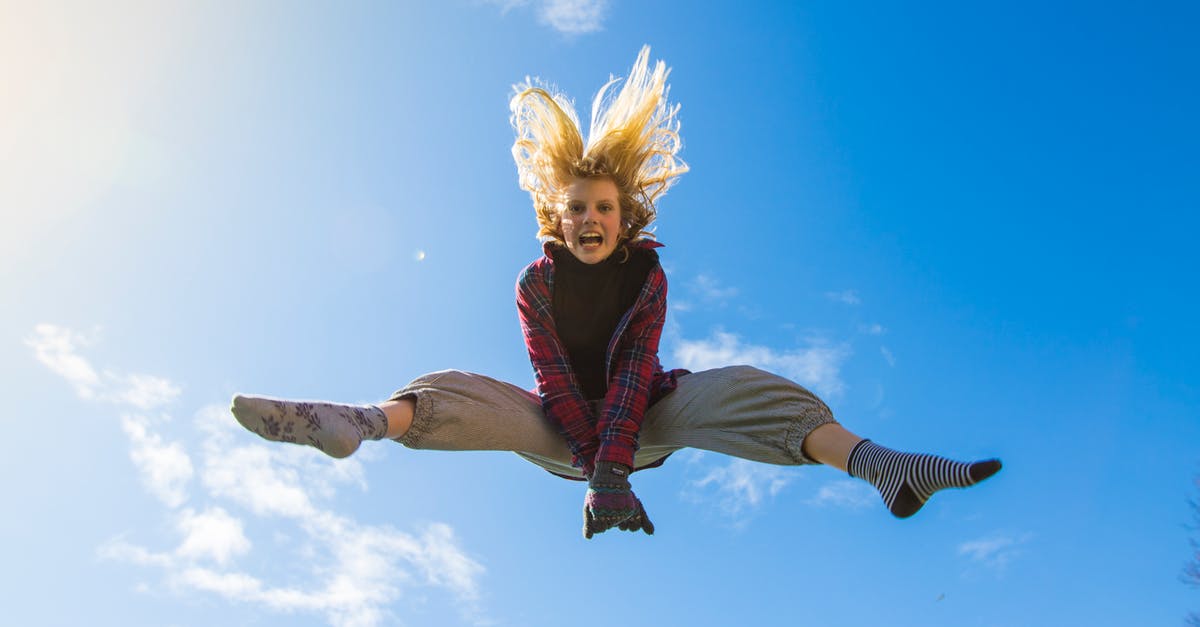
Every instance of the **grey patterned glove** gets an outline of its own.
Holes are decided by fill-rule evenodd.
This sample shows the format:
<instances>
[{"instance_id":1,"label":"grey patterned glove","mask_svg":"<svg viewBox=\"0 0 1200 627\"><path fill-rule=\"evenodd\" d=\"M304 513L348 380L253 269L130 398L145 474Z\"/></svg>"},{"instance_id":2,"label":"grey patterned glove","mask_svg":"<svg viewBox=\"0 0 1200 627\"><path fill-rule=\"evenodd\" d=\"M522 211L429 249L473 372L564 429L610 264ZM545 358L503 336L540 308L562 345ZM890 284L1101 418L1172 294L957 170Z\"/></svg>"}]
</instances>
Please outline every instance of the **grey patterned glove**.
<instances>
[{"instance_id":1,"label":"grey patterned glove","mask_svg":"<svg viewBox=\"0 0 1200 627\"><path fill-rule=\"evenodd\" d=\"M654 526L648 517L642 504L636 496L638 511L631 517L618 525L619 529L632 532L643 531L648 535L653 535L654 531Z\"/></svg>"},{"instance_id":2,"label":"grey patterned glove","mask_svg":"<svg viewBox=\"0 0 1200 627\"><path fill-rule=\"evenodd\" d=\"M632 491L628 478L631 469L623 465L611 462L598 462L590 480L584 507L584 536L589 539L594 535L605 531L615 526L626 531L634 531L642 530L651 535L654 529L640 501Z\"/></svg>"}]
</instances>

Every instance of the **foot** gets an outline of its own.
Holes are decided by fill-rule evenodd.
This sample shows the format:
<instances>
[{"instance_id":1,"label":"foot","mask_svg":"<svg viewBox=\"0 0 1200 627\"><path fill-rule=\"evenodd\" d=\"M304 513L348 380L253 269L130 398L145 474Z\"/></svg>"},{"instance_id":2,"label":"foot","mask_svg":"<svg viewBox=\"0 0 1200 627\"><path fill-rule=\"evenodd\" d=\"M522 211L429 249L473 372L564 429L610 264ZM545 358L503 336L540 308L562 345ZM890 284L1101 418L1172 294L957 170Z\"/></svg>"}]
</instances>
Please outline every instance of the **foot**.
<instances>
[{"instance_id":1,"label":"foot","mask_svg":"<svg viewBox=\"0 0 1200 627\"><path fill-rule=\"evenodd\" d=\"M939 490L950 487L961 488L971 486L993 475L1001 469L1002 463L997 459L974 462L959 462L932 455L897 452L864 439L857 444L851 452L847 464L850 475L867 480L878 489L887 507L896 517L906 518L918 512L932 495Z\"/></svg>"},{"instance_id":2,"label":"foot","mask_svg":"<svg viewBox=\"0 0 1200 627\"><path fill-rule=\"evenodd\" d=\"M343 458L353 453L365 439L381 439L387 432L387 417L380 408L370 405L364 406L346 405L314 401L294 401L255 396L235 395L232 402L231 411L241 425L268 440L312 445L334 458Z\"/></svg>"}]
</instances>

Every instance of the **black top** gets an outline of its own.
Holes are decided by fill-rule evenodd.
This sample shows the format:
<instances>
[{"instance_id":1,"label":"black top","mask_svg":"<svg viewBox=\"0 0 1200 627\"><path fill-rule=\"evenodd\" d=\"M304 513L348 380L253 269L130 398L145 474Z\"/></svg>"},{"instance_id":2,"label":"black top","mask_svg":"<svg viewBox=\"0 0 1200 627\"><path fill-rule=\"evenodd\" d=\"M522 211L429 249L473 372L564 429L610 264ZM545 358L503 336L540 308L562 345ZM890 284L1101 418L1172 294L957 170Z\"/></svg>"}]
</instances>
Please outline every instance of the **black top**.
<instances>
[{"instance_id":1,"label":"black top","mask_svg":"<svg viewBox=\"0 0 1200 627\"><path fill-rule=\"evenodd\" d=\"M557 334L566 351L577 379L587 400L603 399L607 391L605 358L609 343L622 316L634 305L650 271L657 262L657 252L647 249L629 249L628 260L620 248L607 259L597 264L586 264L578 260L564 247L553 247L552 254L555 264L555 279L553 285L553 308Z\"/></svg>"}]
</instances>

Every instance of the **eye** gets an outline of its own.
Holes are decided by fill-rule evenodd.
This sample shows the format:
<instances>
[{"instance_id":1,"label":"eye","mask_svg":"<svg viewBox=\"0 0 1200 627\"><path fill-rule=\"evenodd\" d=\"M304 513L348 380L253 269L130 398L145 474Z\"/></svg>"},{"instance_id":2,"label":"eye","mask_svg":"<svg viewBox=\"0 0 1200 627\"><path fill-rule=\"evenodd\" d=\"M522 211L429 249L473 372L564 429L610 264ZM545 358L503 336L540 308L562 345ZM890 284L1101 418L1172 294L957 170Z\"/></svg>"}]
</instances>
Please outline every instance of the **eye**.
<instances>
[{"instance_id":1,"label":"eye","mask_svg":"<svg viewBox=\"0 0 1200 627\"><path fill-rule=\"evenodd\" d=\"M606 203L599 205L599 210L603 213L607 213L613 210L613 205Z\"/></svg>"},{"instance_id":2,"label":"eye","mask_svg":"<svg viewBox=\"0 0 1200 627\"><path fill-rule=\"evenodd\" d=\"M578 214L583 213L585 208L582 203L570 203L567 207L567 211L573 214Z\"/></svg>"}]
</instances>

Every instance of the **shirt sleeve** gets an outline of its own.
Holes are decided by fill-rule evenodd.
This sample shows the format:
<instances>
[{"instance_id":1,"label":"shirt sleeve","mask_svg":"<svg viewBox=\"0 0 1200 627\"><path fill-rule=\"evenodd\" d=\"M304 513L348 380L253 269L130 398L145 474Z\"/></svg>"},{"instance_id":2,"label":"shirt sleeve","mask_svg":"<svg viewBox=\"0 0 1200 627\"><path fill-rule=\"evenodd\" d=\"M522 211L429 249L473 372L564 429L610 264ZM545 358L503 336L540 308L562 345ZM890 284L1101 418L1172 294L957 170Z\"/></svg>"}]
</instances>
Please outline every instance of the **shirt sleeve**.
<instances>
[{"instance_id":1,"label":"shirt sleeve","mask_svg":"<svg viewBox=\"0 0 1200 627\"><path fill-rule=\"evenodd\" d=\"M648 275L646 285L635 309L631 311L627 329L619 335L613 370L610 374L608 390L598 421L599 447L595 460L620 463L632 467L640 430L649 401L654 375L659 368L658 349L666 314L667 284L662 267L656 264Z\"/></svg>"},{"instance_id":2,"label":"shirt sleeve","mask_svg":"<svg viewBox=\"0 0 1200 627\"><path fill-rule=\"evenodd\" d=\"M574 457L573 463L590 475L594 467L594 458L599 445L595 424L591 411L579 387L565 350L555 331L551 294L544 273L546 269L534 266L527 269L517 282L516 298L523 334L534 372L537 389L545 415L560 428Z\"/></svg>"}]
</instances>

